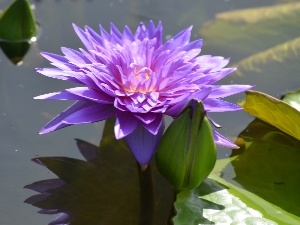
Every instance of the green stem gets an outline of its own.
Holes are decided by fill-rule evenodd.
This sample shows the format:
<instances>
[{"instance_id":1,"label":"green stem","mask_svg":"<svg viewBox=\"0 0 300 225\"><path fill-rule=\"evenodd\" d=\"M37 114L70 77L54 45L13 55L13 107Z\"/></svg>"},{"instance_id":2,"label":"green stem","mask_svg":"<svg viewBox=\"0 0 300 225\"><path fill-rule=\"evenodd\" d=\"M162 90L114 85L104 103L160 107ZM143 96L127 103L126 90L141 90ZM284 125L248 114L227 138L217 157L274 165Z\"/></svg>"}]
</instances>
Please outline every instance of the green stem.
<instances>
[{"instance_id":1,"label":"green stem","mask_svg":"<svg viewBox=\"0 0 300 225\"><path fill-rule=\"evenodd\" d=\"M140 216L139 225L151 225L153 224L154 204L154 199L153 186L151 170L150 165L145 169L142 169L140 165L138 164L139 183L140 185Z\"/></svg>"}]
</instances>

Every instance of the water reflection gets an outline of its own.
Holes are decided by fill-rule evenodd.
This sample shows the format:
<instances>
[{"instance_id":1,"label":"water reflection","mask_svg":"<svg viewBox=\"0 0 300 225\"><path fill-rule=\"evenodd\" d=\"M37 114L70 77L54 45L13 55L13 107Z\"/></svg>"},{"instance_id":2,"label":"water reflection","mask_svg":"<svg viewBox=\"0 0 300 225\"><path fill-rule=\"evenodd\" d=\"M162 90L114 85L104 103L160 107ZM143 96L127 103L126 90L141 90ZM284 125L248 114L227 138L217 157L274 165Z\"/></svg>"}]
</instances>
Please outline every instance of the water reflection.
<instances>
[{"instance_id":1,"label":"water reflection","mask_svg":"<svg viewBox=\"0 0 300 225\"><path fill-rule=\"evenodd\" d=\"M105 150L101 150L96 146L81 140L77 140L77 145L81 153L87 161L65 157L42 157L33 159L34 162L46 167L60 178L39 181L24 187L40 193L25 200L25 202L41 209L38 213L45 214L60 214L57 218L50 223L54 225L63 224L117 224L138 224L140 220L139 216L144 214L140 212L140 192L138 182L138 174L136 170L136 164L130 152L119 148L112 148ZM154 203L154 224L166 224L170 215L173 199L173 192L172 188L158 173L154 167L153 171L155 200ZM104 138L101 145L109 148L113 145L121 146L123 144L113 143L108 139Z\"/></svg>"}]
</instances>

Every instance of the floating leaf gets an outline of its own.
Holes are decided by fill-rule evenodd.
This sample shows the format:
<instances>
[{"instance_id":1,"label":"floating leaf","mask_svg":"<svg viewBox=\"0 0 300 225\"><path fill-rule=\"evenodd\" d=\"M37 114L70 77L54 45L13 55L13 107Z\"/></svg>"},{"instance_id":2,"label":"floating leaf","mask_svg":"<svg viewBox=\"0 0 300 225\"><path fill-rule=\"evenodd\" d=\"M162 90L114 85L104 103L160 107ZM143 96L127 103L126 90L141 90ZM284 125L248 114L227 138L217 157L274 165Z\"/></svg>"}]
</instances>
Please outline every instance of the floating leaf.
<instances>
[{"instance_id":1,"label":"floating leaf","mask_svg":"<svg viewBox=\"0 0 300 225\"><path fill-rule=\"evenodd\" d=\"M246 97L243 101L239 103L243 108L247 112L256 117L274 126L292 136L300 140L300 112L291 106L284 102L280 100L261 92L255 91L246 91Z\"/></svg>"},{"instance_id":2,"label":"floating leaf","mask_svg":"<svg viewBox=\"0 0 300 225\"><path fill-rule=\"evenodd\" d=\"M200 30L200 35L205 38L206 48L217 51L214 54L228 55L232 56L232 60L236 62L246 57L266 50L299 37L300 35L300 23L298 22L300 19L300 3L287 3L266 7L245 9L223 12L216 15L216 20L208 26L207 26Z\"/></svg>"},{"instance_id":3,"label":"floating leaf","mask_svg":"<svg viewBox=\"0 0 300 225\"><path fill-rule=\"evenodd\" d=\"M236 71L239 75L243 75L243 71L249 71L260 72L265 69L269 69L270 67L277 68L281 66L285 62L289 62L289 65L293 60L294 65L299 62L300 50L300 37L294 39L271 48L253 55L244 59L237 63L240 69ZM289 69L292 70L291 66L289 66Z\"/></svg>"},{"instance_id":4,"label":"floating leaf","mask_svg":"<svg viewBox=\"0 0 300 225\"><path fill-rule=\"evenodd\" d=\"M230 158L231 162L231 166L229 163L229 168L234 168L235 175L232 179L246 189L286 211L298 216L298 220L300 223L300 193L299 189L300 183L300 150L300 141L295 139L276 128L256 118L254 121L250 123L246 129L239 135L239 139L243 139L244 145L241 146L241 150L233 150L233 157ZM222 172L223 175L228 177L228 172L226 168Z\"/></svg>"},{"instance_id":5,"label":"floating leaf","mask_svg":"<svg viewBox=\"0 0 300 225\"><path fill-rule=\"evenodd\" d=\"M291 92L287 93L282 100L293 107L299 111L300 111L300 90L293 92Z\"/></svg>"},{"instance_id":6,"label":"floating leaf","mask_svg":"<svg viewBox=\"0 0 300 225\"><path fill-rule=\"evenodd\" d=\"M300 10L300 3L299 3L291 2L293 3L281 4L273 6L260 7L247 9L237 10L226 12L220 13L216 15L216 18L232 22L251 24L257 23L268 20L276 20L281 19L285 17L297 16L297 14Z\"/></svg>"}]
</instances>

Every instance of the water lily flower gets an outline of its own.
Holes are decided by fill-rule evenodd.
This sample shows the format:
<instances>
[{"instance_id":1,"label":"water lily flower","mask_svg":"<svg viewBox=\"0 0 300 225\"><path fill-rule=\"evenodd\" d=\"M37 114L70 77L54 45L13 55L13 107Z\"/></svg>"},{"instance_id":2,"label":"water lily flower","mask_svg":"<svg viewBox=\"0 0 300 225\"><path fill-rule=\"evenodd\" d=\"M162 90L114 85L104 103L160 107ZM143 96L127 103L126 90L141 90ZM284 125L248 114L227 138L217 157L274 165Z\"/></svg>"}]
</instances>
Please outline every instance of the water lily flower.
<instances>
[{"instance_id":1,"label":"water lily flower","mask_svg":"<svg viewBox=\"0 0 300 225\"><path fill-rule=\"evenodd\" d=\"M153 155L164 130L163 116L168 115L174 117L178 116L190 99L196 99L203 102L206 113L232 111L241 109L238 105L226 102L222 98L245 91L253 87L249 85L215 85L213 84L237 69L225 67L230 60L219 56L199 55L202 45L202 40L190 41L192 26L185 29L163 44L163 29L160 21L156 27L151 20L147 26L141 22L134 34L127 25L121 33L112 22L108 33L100 24L100 33L96 32L87 25L84 30L73 24L74 30L84 45L85 49L74 50L69 48L61 47L62 55L44 52L41 53L55 68L37 68L37 72L49 77L68 81L80 84L80 86L53 93L37 96L36 99L77 100L76 102L45 125L40 133L48 133L75 124L91 123L104 120L116 116L114 131L117 139L125 139L137 161L142 165L147 165ZM213 131L215 143L230 148L235 148L236 146L217 132Z\"/></svg>"}]
</instances>

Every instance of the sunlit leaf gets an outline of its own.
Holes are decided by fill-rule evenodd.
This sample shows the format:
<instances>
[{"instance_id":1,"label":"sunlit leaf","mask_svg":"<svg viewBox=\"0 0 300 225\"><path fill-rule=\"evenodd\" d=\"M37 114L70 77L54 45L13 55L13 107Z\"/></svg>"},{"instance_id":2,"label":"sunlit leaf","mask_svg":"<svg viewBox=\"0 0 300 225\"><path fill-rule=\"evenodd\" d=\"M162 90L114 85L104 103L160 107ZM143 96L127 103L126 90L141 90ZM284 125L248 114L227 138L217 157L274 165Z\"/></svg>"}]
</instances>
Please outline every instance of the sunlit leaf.
<instances>
[{"instance_id":1,"label":"sunlit leaf","mask_svg":"<svg viewBox=\"0 0 300 225\"><path fill-rule=\"evenodd\" d=\"M298 90L294 92L290 92L286 94L282 100L290 105L299 111L300 111L300 90Z\"/></svg>"},{"instance_id":2,"label":"sunlit leaf","mask_svg":"<svg viewBox=\"0 0 300 225\"><path fill-rule=\"evenodd\" d=\"M173 219L174 225L180 225L189 224L193 225L204 224L264 224L268 225L279 224L286 224L295 225L299 223L299 219L251 193L235 186L218 177L214 177L220 184L211 179L207 179L197 188L191 191L181 191L177 196L175 207L177 214Z\"/></svg>"},{"instance_id":3,"label":"sunlit leaf","mask_svg":"<svg viewBox=\"0 0 300 225\"><path fill-rule=\"evenodd\" d=\"M243 101L239 103L243 108L247 112L256 117L274 126L292 136L300 140L300 112L291 106L284 102L280 100L261 92L255 91L246 91L246 97Z\"/></svg>"},{"instance_id":4,"label":"sunlit leaf","mask_svg":"<svg viewBox=\"0 0 300 225\"><path fill-rule=\"evenodd\" d=\"M262 22L268 20L277 20L286 17L290 18L292 16L296 16L297 12L298 14L300 10L300 3L299 3L291 2L293 3L282 4L271 6L253 8L238 10L231 11L227 12L223 12L216 15L216 18L232 22L251 24Z\"/></svg>"},{"instance_id":5,"label":"sunlit leaf","mask_svg":"<svg viewBox=\"0 0 300 225\"><path fill-rule=\"evenodd\" d=\"M232 56L232 60L236 62L242 59L267 50L280 45L296 38L300 37L300 23L298 22L300 18L300 3L287 3L273 6L245 9L223 12L216 15L216 20L207 26L200 30L200 34L205 40L205 46L211 50L216 50L213 53Z\"/></svg>"}]
</instances>

